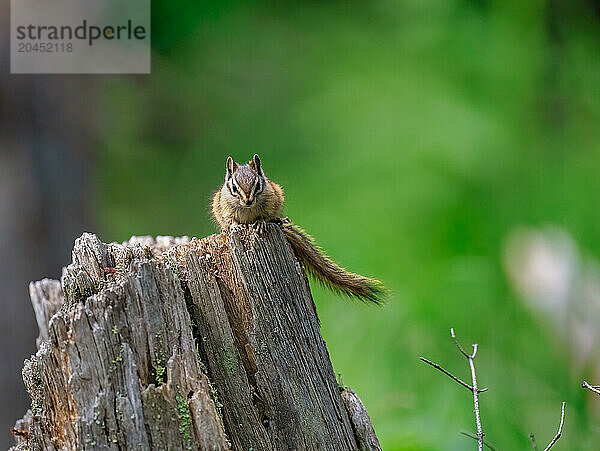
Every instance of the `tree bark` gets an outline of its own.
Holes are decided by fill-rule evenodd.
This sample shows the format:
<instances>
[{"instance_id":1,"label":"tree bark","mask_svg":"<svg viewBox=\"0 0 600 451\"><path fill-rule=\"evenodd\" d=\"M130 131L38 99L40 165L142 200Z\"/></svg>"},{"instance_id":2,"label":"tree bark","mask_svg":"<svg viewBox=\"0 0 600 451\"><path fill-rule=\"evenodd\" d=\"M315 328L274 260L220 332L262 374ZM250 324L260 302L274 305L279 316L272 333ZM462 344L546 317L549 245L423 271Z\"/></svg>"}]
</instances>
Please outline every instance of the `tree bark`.
<instances>
[{"instance_id":1,"label":"tree bark","mask_svg":"<svg viewBox=\"0 0 600 451\"><path fill-rule=\"evenodd\" d=\"M61 282L46 279L31 284L30 292L40 331L37 354L25 363L23 378L32 399L32 409L15 425L16 449L266 450L380 450L379 444L366 410L355 393L337 385L305 275L278 226L270 223L260 235L245 226L227 235L213 235L203 239L134 237L124 244L103 244L95 235L85 234L74 243L73 262L64 270Z\"/></svg>"}]
</instances>

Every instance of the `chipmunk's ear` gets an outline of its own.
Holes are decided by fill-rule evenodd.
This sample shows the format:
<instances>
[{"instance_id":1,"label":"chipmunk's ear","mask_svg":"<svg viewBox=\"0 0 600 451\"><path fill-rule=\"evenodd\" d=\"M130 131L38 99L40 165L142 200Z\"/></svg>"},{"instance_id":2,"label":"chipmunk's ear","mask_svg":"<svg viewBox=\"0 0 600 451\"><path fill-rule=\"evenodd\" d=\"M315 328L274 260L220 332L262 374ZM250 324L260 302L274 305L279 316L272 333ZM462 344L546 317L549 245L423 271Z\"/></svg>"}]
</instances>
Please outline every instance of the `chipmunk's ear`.
<instances>
[{"instance_id":1,"label":"chipmunk's ear","mask_svg":"<svg viewBox=\"0 0 600 451\"><path fill-rule=\"evenodd\" d=\"M258 155L259 154L255 154L250 162L250 166L251 166L256 170L258 174L264 177L264 174L262 168L260 159Z\"/></svg>"},{"instance_id":2,"label":"chipmunk's ear","mask_svg":"<svg viewBox=\"0 0 600 451\"><path fill-rule=\"evenodd\" d=\"M228 156L226 164L226 175L225 179L228 180L232 177L234 172L237 170L238 165L233 159L231 156Z\"/></svg>"}]
</instances>

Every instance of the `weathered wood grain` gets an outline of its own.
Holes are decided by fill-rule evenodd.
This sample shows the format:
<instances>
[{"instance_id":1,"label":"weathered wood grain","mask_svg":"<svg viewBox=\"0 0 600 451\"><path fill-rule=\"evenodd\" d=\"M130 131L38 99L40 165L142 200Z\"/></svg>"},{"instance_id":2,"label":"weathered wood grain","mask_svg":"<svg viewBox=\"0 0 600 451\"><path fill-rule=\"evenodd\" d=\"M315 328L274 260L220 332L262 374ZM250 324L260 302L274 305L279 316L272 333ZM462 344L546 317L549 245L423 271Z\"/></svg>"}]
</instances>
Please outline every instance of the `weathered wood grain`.
<instances>
[{"instance_id":1,"label":"weathered wood grain","mask_svg":"<svg viewBox=\"0 0 600 451\"><path fill-rule=\"evenodd\" d=\"M40 331L37 354L27 361L22 375L32 399L32 409L15 426L17 449L253 450L337 450L380 449L366 410L356 395L352 405L362 405L361 415L354 415L336 382L305 275L277 225L269 224L260 236L252 229L242 228L226 235L213 235L204 239L135 237L122 244L103 244L95 235L85 234L76 240L71 264L63 270L61 282L45 280L31 284L30 291Z\"/></svg>"},{"instance_id":2,"label":"weathered wood grain","mask_svg":"<svg viewBox=\"0 0 600 451\"><path fill-rule=\"evenodd\" d=\"M345 387L341 394L343 402L352 423L355 435L358 442L360 451L370 451L381 450L380 444L373 427L371 420L365 407L362 401L352 389Z\"/></svg>"},{"instance_id":3,"label":"weathered wood grain","mask_svg":"<svg viewBox=\"0 0 600 451\"><path fill-rule=\"evenodd\" d=\"M39 335L36 341L38 350L42 342L48 340L48 326L50 319L60 308L64 300L62 289L60 282L56 280L45 279L35 282L31 282L29 286L29 292L39 331Z\"/></svg>"},{"instance_id":4,"label":"weathered wood grain","mask_svg":"<svg viewBox=\"0 0 600 451\"><path fill-rule=\"evenodd\" d=\"M27 436L18 439L21 449L161 449L220 450L229 448L207 379L198 360L181 282L175 273L163 261L154 258L153 248L139 245L127 246L101 243L94 235L85 234L74 243L73 262L63 271L62 286L67 298L62 302L56 299L52 305L63 304L50 320L46 330L40 329L49 339L42 342L38 353L26 362L22 377L33 400ZM105 275L104 267L120 267L121 273ZM43 324L48 309L39 308L38 322ZM41 283L43 287L57 285L47 281Z\"/></svg>"}]
</instances>

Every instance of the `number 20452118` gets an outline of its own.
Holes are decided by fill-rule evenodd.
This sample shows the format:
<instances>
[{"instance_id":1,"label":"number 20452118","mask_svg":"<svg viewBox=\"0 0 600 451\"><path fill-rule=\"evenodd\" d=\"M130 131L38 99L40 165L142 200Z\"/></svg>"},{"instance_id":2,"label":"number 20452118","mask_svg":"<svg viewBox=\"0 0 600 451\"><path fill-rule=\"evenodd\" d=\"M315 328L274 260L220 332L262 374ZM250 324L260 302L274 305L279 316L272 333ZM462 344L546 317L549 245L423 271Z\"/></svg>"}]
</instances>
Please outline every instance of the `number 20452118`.
<instances>
[{"instance_id":1,"label":"number 20452118","mask_svg":"<svg viewBox=\"0 0 600 451\"><path fill-rule=\"evenodd\" d=\"M73 51L73 43L32 43L28 42L24 43L18 43L18 53L32 53L36 52L41 53L69 53Z\"/></svg>"}]
</instances>

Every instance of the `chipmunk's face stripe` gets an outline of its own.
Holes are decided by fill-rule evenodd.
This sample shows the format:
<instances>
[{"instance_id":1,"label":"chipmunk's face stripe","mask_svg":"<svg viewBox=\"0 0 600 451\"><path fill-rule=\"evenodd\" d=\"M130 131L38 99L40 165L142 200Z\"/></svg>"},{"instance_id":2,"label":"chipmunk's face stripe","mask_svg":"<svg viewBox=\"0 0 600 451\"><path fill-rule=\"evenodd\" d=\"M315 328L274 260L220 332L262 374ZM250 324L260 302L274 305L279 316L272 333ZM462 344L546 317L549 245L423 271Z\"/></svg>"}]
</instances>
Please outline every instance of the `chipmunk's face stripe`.
<instances>
[{"instance_id":1,"label":"chipmunk's face stripe","mask_svg":"<svg viewBox=\"0 0 600 451\"><path fill-rule=\"evenodd\" d=\"M235 197L239 197L239 193L240 191L236 184L235 183L233 177L228 181L228 182L226 185L231 195Z\"/></svg>"},{"instance_id":2,"label":"chipmunk's face stripe","mask_svg":"<svg viewBox=\"0 0 600 451\"><path fill-rule=\"evenodd\" d=\"M262 192L262 177L258 176L255 180L251 193L252 193L253 197L255 197Z\"/></svg>"},{"instance_id":3,"label":"chipmunk's face stripe","mask_svg":"<svg viewBox=\"0 0 600 451\"><path fill-rule=\"evenodd\" d=\"M245 204L248 205L249 201L249 199L246 193L242 191L241 191L239 196L241 201Z\"/></svg>"}]
</instances>

